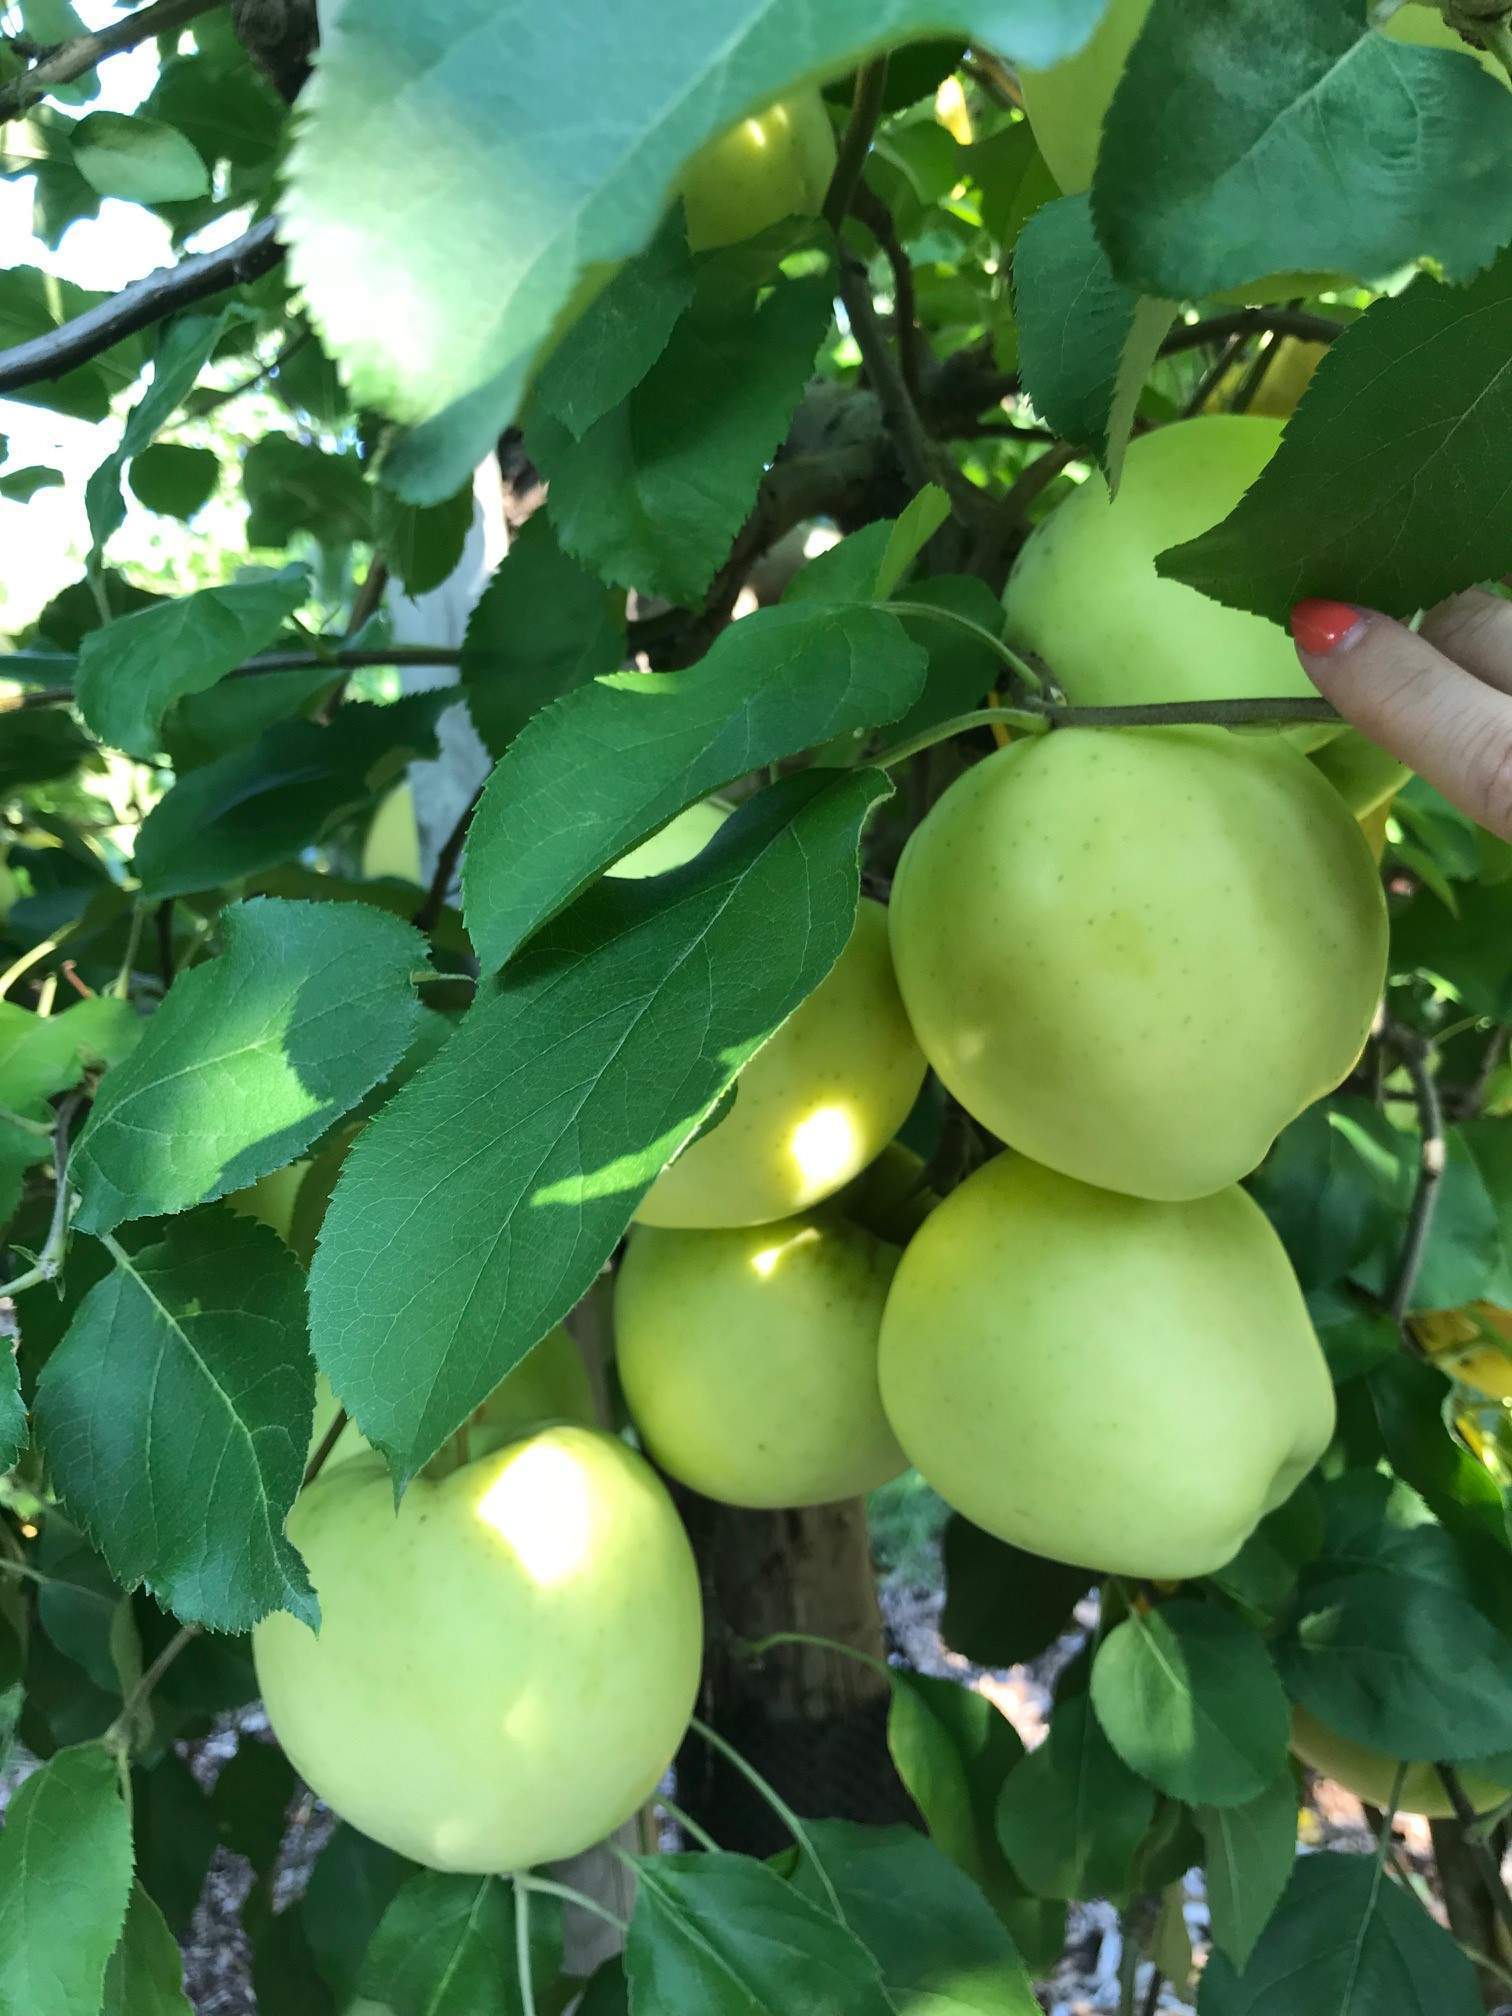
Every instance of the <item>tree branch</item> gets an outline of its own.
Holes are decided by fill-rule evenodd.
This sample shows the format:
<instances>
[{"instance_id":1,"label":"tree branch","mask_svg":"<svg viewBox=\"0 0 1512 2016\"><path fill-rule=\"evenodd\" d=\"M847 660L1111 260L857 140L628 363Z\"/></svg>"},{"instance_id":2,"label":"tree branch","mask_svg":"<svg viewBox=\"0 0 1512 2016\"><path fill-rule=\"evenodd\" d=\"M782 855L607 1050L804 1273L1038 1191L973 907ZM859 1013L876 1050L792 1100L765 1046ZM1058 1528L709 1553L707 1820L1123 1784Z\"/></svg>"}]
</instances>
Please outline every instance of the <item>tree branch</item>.
<instances>
[{"instance_id":1,"label":"tree branch","mask_svg":"<svg viewBox=\"0 0 1512 2016\"><path fill-rule=\"evenodd\" d=\"M116 344L188 306L267 273L282 260L285 252L277 240L277 219L269 217L225 247L186 258L173 267L160 268L48 333L0 352L0 395L56 378L104 353Z\"/></svg>"},{"instance_id":2,"label":"tree branch","mask_svg":"<svg viewBox=\"0 0 1512 2016\"><path fill-rule=\"evenodd\" d=\"M262 654L226 673L226 678L236 680L295 670L329 669L333 677L365 667L454 666L460 658L461 646L391 645L382 647L338 647L331 649L287 650ZM75 698L72 686L59 686L26 690L0 704L0 714L68 704ZM4 657L0 654L0 678L4 673Z\"/></svg>"},{"instance_id":3,"label":"tree branch","mask_svg":"<svg viewBox=\"0 0 1512 2016\"><path fill-rule=\"evenodd\" d=\"M867 156L881 116L886 87L888 58L884 55L857 70L851 114L837 154L836 164L822 207L823 218L837 235L860 186Z\"/></svg>"},{"instance_id":4,"label":"tree branch","mask_svg":"<svg viewBox=\"0 0 1512 2016\"><path fill-rule=\"evenodd\" d=\"M869 229L883 251L892 273L894 286L894 329L903 379L911 399L918 405L922 397L922 383L928 352L918 320L915 284L911 263L899 239L890 210L864 183L858 183L851 205L851 213Z\"/></svg>"},{"instance_id":5,"label":"tree branch","mask_svg":"<svg viewBox=\"0 0 1512 2016\"><path fill-rule=\"evenodd\" d=\"M1284 306L1253 306L1187 324L1178 324L1162 344L1159 355L1168 356L1212 343L1225 342L1236 336L1251 336L1269 332L1327 344L1344 334L1347 325L1333 319Z\"/></svg>"},{"instance_id":6,"label":"tree branch","mask_svg":"<svg viewBox=\"0 0 1512 2016\"><path fill-rule=\"evenodd\" d=\"M221 0L158 0L95 32L73 38L44 53L24 74L0 89L0 123L18 115L59 86L75 80L112 55L134 48L149 39L174 32L219 4Z\"/></svg>"},{"instance_id":7,"label":"tree branch","mask_svg":"<svg viewBox=\"0 0 1512 2016\"><path fill-rule=\"evenodd\" d=\"M1397 1053L1409 1075L1418 1112L1421 1134L1418 1177L1399 1260L1388 1298L1388 1311L1400 1326L1404 1323L1427 1247L1445 1168L1446 1148L1441 1101L1428 1063L1431 1046L1411 1031L1392 1025L1386 1030L1386 1040Z\"/></svg>"}]
</instances>

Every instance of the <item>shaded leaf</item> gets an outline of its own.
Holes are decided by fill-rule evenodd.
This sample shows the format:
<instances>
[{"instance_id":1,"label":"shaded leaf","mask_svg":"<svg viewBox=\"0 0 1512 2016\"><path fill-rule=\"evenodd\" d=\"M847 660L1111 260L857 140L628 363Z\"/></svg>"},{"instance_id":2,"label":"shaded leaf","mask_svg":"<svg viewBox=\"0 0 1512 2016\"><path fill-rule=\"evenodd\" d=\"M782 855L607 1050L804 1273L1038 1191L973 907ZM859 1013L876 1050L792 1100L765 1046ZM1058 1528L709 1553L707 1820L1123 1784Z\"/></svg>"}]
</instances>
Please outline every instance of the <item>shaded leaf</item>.
<instances>
[{"instance_id":1,"label":"shaded leaf","mask_svg":"<svg viewBox=\"0 0 1512 2016\"><path fill-rule=\"evenodd\" d=\"M1512 434L1512 365L1502 333L1512 309L1512 254L1506 254L1472 286L1456 289L1423 275L1396 297L1380 299L1330 347L1270 463L1226 520L1198 538L1158 556L1158 570L1223 602L1283 621L1299 598L1347 593L1360 602L1403 617L1500 570L1512 539L1512 501L1497 444ZM1446 54L1435 60L1472 72L1496 99L1496 88L1472 65ZM1492 103L1491 112L1505 123L1512 149L1512 118L1505 103ZM1489 958L1495 971L1505 969L1506 932ZM1450 208L1463 215L1467 192L1461 188ZM1415 417L1407 437L1399 424L1404 411ZM1329 12L1351 0L1327 0Z\"/></svg>"},{"instance_id":2,"label":"shaded leaf","mask_svg":"<svg viewBox=\"0 0 1512 2016\"><path fill-rule=\"evenodd\" d=\"M925 668L924 653L880 609L829 610L802 605L762 611L725 631L703 661L685 672L608 674L566 696L524 730L493 771L470 829L462 882L469 931L485 968L496 968L596 875L684 808L738 776L822 742L895 718L918 692Z\"/></svg>"},{"instance_id":3,"label":"shaded leaf","mask_svg":"<svg viewBox=\"0 0 1512 2016\"><path fill-rule=\"evenodd\" d=\"M186 521L207 502L219 483L220 463L213 450L175 443L156 443L134 458L127 477L133 494L148 509Z\"/></svg>"},{"instance_id":4,"label":"shaded leaf","mask_svg":"<svg viewBox=\"0 0 1512 2016\"><path fill-rule=\"evenodd\" d=\"M147 204L183 201L205 194L209 188L209 172L195 147L173 126L148 117L111 111L95 111L80 121L72 133L73 162L88 183L101 195Z\"/></svg>"},{"instance_id":5,"label":"shaded leaf","mask_svg":"<svg viewBox=\"0 0 1512 2016\"><path fill-rule=\"evenodd\" d=\"M62 1750L24 1783L11 1801L0 1841L0 2007L23 2016L100 2016L106 1968L125 1921L131 1885L131 1821L120 1795L115 1759L98 1745Z\"/></svg>"},{"instance_id":6,"label":"shaded leaf","mask_svg":"<svg viewBox=\"0 0 1512 2016\"><path fill-rule=\"evenodd\" d=\"M1004 1785L997 1812L998 1840L1018 1876L1037 1895L1070 1900L1126 1895L1129 1887L1134 1856L1153 1818L1156 1804L1154 1790L1124 1764L1105 1736L1085 1693L1056 1700L1047 1739L1018 1764Z\"/></svg>"},{"instance_id":7,"label":"shaded leaf","mask_svg":"<svg viewBox=\"0 0 1512 2016\"><path fill-rule=\"evenodd\" d=\"M336 1187L311 1275L312 1336L317 1360L369 1439L388 1452L401 1479L414 1472L589 1286L655 1176L714 1106L750 1056L829 970L854 928L859 827L887 785L877 772L807 772L776 784L741 808L688 867L652 879L600 883L547 931L495 990L488 987L442 1051L385 1107L356 1143ZM422 1392L412 1374L418 1352L431 1370Z\"/></svg>"},{"instance_id":8,"label":"shaded leaf","mask_svg":"<svg viewBox=\"0 0 1512 2016\"><path fill-rule=\"evenodd\" d=\"M397 1064L420 1023L421 1011L412 982L425 960L424 942L416 931L366 904L320 905L257 897L222 912L223 952L177 977L131 1059L107 1076L71 1159L71 1175L83 1198L74 1224L93 1233L108 1232L124 1220L181 1211L241 1188L294 1160Z\"/></svg>"},{"instance_id":9,"label":"shaded leaf","mask_svg":"<svg viewBox=\"0 0 1512 2016\"><path fill-rule=\"evenodd\" d=\"M1224 1808L1198 1807L1196 1816L1205 1842L1205 1874L1214 1945L1234 1966L1242 1969L1287 1886L1297 1853L1298 1793L1289 1767L1267 1788L1243 1805Z\"/></svg>"},{"instance_id":10,"label":"shaded leaf","mask_svg":"<svg viewBox=\"0 0 1512 2016\"><path fill-rule=\"evenodd\" d=\"M272 1609L283 1606L313 1625L319 1615L301 1560L282 1532L299 1485L313 1412L313 1380L305 1333L303 1272L274 1233L227 1210L211 1209L168 1225L162 1242L133 1256L120 1251L115 1271L90 1290L39 1380L34 1416L58 1496L129 1588L143 1581L179 1617L220 1630L243 1630Z\"/></svg>"},{"instance_id":11,"label":"shaded leaf","mask_svg":"<svg viewBox=\"0 0 1512 2016\"><path fill-rule=\"evenodd\" d=\"M270 644L307 597L308 583L303 569L291 568L274 577L201 590L117 619L88 634L80 649L75 687L80 712L101 740L146 759L160 749L162 716L174 700L214 685L243 660Z\"/></svg>"},{"instance_id":12,"label":"shaded leaf","mask_svg":"<svg viewBox=\"0 0 1512 2016\"><path fill-rule=\"evenodd\" d=\"M956 1513L945 1527L943 1546L945 1603L940 1632L949 1647L977 1665L1002 1669L1038 1656L1071 1624L1074 1608L1093 1583L1089 1572L1028 1553L981 1531Z\"/></svg>"},{"instance_id":13,"label":"shaded leaf","mask_svg":"<svg viewBox=\"0 0 1512 2016\"><path fill-rule=\"evenodd\" d=\"M106 1967L103 2002L97 2016L193 2016L183 1988L183 1956L157 1905L140 1883L134 1885L121 1938Z\"/></svg>"},{"instance_id":14,"label":"shaded leaf","mask_svg":"<svg viewBox=\"0 0 1512 2016\"><path fill-rule=\"evenodd\" d=\"M426 1870L409 1877L389 1904L369 1947L361 1972L360 1993L401 2016L523 2016L518 1977L514 1898L508 1882L499 1876L447 1874ZM543 1991L559 1971L561 1952L561 1907L554 1899L534 1895L530 1900L530 1948L533 1979Z\"/></svg>"}]
</instances>

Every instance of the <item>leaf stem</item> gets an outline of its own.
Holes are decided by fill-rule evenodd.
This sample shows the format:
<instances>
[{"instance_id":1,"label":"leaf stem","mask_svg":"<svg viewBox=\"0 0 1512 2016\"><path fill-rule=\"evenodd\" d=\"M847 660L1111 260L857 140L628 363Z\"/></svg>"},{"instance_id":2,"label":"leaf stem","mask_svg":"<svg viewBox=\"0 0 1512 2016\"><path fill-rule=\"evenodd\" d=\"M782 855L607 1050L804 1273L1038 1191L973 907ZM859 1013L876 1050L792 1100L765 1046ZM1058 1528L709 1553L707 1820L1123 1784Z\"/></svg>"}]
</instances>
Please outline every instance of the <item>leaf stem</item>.
<instances>
[{"instance_id":1,"label":"leaf stem","mask_svg":"<svg viewBox=\"0 0 1512 2016\"><path fill-rule=\"evenodd\" d=\"M32 1267L0 1287L0 1297L12 1297L39 1283L54 1280L61 1270L66 1253L68 1228L72 1207L67 1175L70 1152L69 1132L75 1115L88 1098L87 1092L76 1091L61 1101L56 1111L53 1127L54 1205L48 1233L41 1252Z\"/></svg>"},{"instance_id":2,"label":"leaf stem","mask_svg":"<svg viewBox=\"0 0 1512 2016\"><path fill-rule=\"evenodd\" d=\"M658 1793L656 1802L671 1816L683 1833L696 1842L707 1852L717 1854L723 1852L710 1832L674 1800L666 1795Z\"/></svg>"},{"instance_id":3,"label":"leaf stem","mask_svg":"<svg viewBox=\"0 0 1512 2016\"><path fill-rule=\"evenodd\" d=\"M121 968L109 991L116 999L129 1002L131 973L139 946L142 933L146 907L140 896L133 905L128 928L127 942Z\"/></svg>"},{"instance_id":4,"label":"leaf stem","mask_svg":"<svg viewBox=\"0 0 1512 2016\"><path fill-rule=\"evenodd\" d=\"M1399 1259L1387 1302L1389 1313L1400 1326L1408 1311L1429 1241L1446 1164L1446 1146L1442 1108L1430 1065L1432 1046L1411 1031L1390 1024L1385 1038L1400 1058L1411 1082L1420 1125L1419 1171Z\"/></svg>"},{"instance_id":5,"label":"leaf stem","mask_svg":"<svg viewBox=\"0 0 1512 2016\"><path fill-rule=\"evenodd\" d=\"M1153 703L1137 705L1085 707L1030 699L1018 707L988 707L950 718L869 759L878 767L889 768L955 735L1002 721L1027 734L1039 734L1051 729L1204 726L1232 728L1275 727L1337 721L1339 717L1326 700L1264 698ZM909 608L903 604L887 604L889 608Z\"/></svg>"},{"instance_id":6,"label":"leaf stem","mask_svg":"<svg viewBox=\"0 0 1512 2016\"><path fill-rule=\"evenodd\" d=\"M897 599L882 605L890 612L909 615L918 618L942 620L968 632L998 657L1001 661L1031 693L1043 694L1044 683L1037 669L995 633L958 612L943 606Z\"/></svg>"},{"instance_id":7,"label":"leaf stem","mask_svg":"<svg viewBox=\"0 0 1512 2016\"><path fill-rule=\"evenodd\" d=\"M594 1898L571 1886L527 1872L514 1872L511 1878L516 1887L553 1897L575 1905L615 1927L622 1936L628 1933L629 1925L627 1921Z\"/></svg>"},{"instance_id":8,"label":"leaf stem","mask_svg":"<svg viewBox=\"0 0 1512 2016\"><path fill-rule=\"evenodd\" d=\"M842 1655L873 1670L891 1685L894 1672L884 1661L856 1647L825 1636L798 1631L780 1631L768 1634L755 1641L742 1641L740 1648L746 1657L754 1661L770 1650L782 1646L804 1646Z\"/></svg>"},{"instance_id":9,"label":"leaf stem","mask_svg":"<svg viewBox=\"0 0 1512 2016\"><path fill-rule=\"evenodd\" d=\"M125 1699L121 1710L102 1738L108 1747L117 1751L130 1747L133 1723L164 1675L191 1643L201 1635L202 1626L186 1623L167 1643L147 1668Z\"/></svg>"},{"instance_id":10,"label":"leaf stem","mask_svg":"<svg viewBox=\"0 0 1512 2016\"><path fill-rule=\"evenodd\" d=\"M517 1881L514 1885L514 1908L517 1968L522 2016L536 2016L536 2011L530 1949L530 1887Z\"/></svg>"},{"instance_id":11,"label":"leaf stem","mask_svg":"<svg viewBox=\"0 0 1512 2016\"><path fill-rule=\"evenodd\" d=\"M770 1783L721 1735L695 1715L689 1726L711 1747L725 1757L770 1806L787 1827L799 1849L811 1863L829 1902L833 1914L842 1925L847 1923L837 1892L802 1821Z\"/></svg>"}]
</instances>

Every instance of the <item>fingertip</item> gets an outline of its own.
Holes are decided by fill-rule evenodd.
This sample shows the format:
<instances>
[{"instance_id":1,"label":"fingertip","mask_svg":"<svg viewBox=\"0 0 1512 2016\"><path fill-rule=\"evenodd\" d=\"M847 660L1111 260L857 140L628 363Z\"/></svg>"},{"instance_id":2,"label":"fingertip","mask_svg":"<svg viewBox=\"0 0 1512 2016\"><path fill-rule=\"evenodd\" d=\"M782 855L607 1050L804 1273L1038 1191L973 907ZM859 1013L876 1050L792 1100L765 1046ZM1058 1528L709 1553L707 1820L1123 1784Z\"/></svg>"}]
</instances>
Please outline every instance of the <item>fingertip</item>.
<instances>
[{"instance_id":1,"label":"fingertip","mask_svg":"<svg viewBox=\"0 0 1512 2016\"><path fill-rule=\"evenodd\" d=\"M1355 605L1322 598L1306 598L1296 604L1290 612L1291 633L1300 651L1310 656L1323 657L1351 648L1364 636L1372 613Z\"/></svg>"}]
</instances>

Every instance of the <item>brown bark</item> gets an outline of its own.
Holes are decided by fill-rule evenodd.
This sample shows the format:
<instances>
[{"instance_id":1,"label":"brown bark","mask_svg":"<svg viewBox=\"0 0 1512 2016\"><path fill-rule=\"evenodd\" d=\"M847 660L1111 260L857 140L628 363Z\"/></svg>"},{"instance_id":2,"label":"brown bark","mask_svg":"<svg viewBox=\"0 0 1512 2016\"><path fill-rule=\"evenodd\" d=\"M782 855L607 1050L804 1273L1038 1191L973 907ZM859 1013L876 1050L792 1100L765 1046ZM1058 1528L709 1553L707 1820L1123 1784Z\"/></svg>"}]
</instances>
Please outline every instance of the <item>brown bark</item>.
<instances>
[{"instance_id":1,"label":"brown bark","mask_svg":"<svg viewBox=\"0 0 1512 2016\"><path fill-rule=\"evenodd\" d=\"M815 1646L784 1646L753 1660L746 1647L775 1632L796 1631L827 1636L881 1661L887 1651L863 1501L772 1513L735 1510L684 1494L683 1505L703 1571L708 1629L701 1713L801 1815L881 1823L918 1819L886 1752L889 1687L882 1675L861 1662ZM726 1848L766 1856L789 1844L783 1824L737 1770L694 1736L677 1763L679 1800Z\"/></svg>"}]
</instances>

